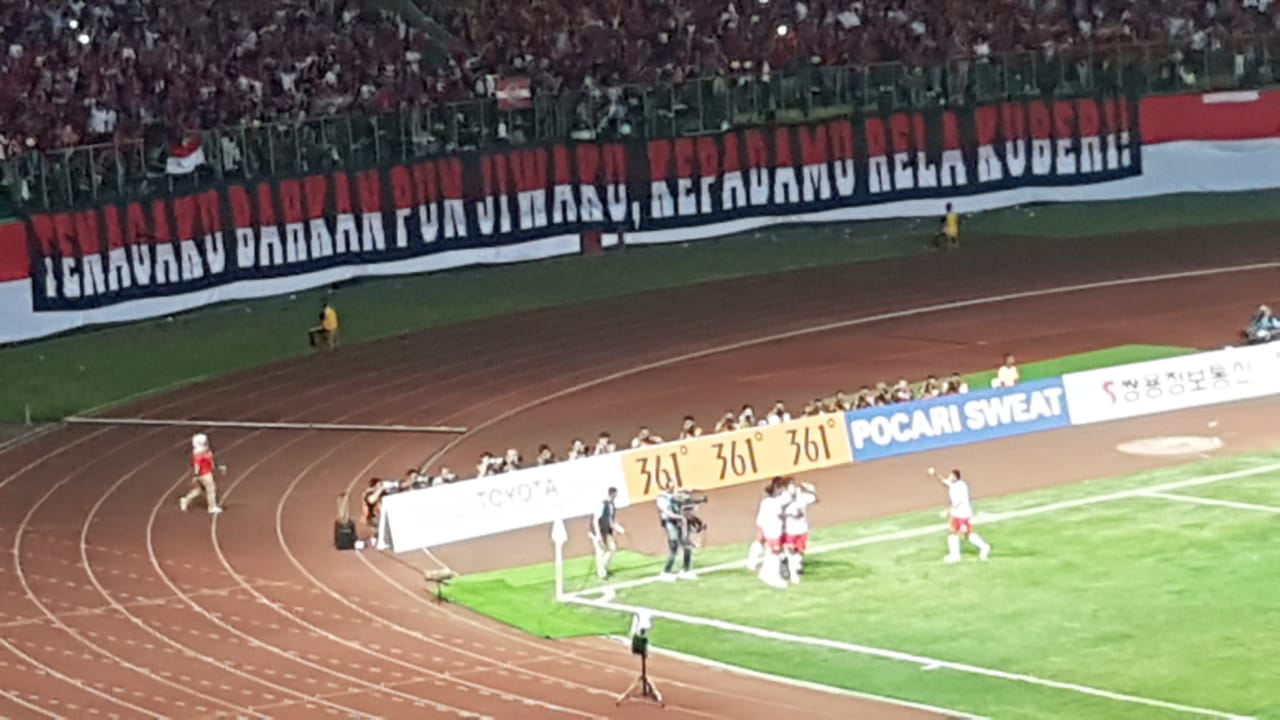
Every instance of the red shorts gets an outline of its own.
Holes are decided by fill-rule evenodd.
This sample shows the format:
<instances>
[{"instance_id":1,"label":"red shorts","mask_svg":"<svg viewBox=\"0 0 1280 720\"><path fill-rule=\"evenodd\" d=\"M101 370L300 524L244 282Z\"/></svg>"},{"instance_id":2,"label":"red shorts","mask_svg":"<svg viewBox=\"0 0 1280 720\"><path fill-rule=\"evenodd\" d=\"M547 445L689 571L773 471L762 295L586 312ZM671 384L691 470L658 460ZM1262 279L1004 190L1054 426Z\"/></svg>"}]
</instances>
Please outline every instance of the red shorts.
<instances>
[{"instance_id":1,"label":"red shorts","mask_svg":"<svg viewBox=\"0 0 1280 720\"><path fill-rule=\"evenodd\" d=\"M952 517L950 521L950 529L952 533L968 536L972 531L971 522L973 521L969 518L958 518Z\"/></svg>"},{"instance_id":2,"label":"red shorts","mask_svg":"<svg viewBox=\"0 0 1280 720\"><path fill-rule=\"evenodd\" d=\"M784 537L766 538L765 533L758 528L757 531L756 541L766 546L768 550L774 553L778 553L783 549Z\"/></svg>"},{"instance_id":3,"label":"red shorts","mask_svg":"<svg viewBox=\"0 0 1280 720\"><path fill-rule=\"evenodd\" d=\"M807 551L808 533L794 535L784 535L782 539L782 545L787 549L799 554L803 554Z\"/></svg>"}]
</instances>

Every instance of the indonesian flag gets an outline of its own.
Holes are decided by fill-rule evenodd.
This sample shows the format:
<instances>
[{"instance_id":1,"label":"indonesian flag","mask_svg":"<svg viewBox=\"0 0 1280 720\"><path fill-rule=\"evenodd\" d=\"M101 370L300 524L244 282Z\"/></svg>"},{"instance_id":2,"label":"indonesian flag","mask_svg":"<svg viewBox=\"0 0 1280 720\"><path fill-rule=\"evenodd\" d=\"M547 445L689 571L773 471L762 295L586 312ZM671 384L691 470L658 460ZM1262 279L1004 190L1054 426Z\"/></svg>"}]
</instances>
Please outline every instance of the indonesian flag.
<instances>
[{"instance_id":1,"label":"indonesian flag","mask_svg":"<svg viewBox=\"0 0 1280 720\"><path fill-rule=\"evenodd\" d=\"M166 165L166 173L172 175L183 175L192 173L199 167L205 164L205 156L202 145L202 137L197 133L193 133L182 143L172 145L169 150L169 155Z\"/></svg>"},{"instance_id":2,"label":"indonesian flag","mask_svg":"<svg viewBox=\"0 0 1280 720\"><path fill-rule=\"evenodd\" d=\"M502 78L496 80L495 93L499 110L504 111L519 109L526 109L531 107L532 90L530 78L523 76L522 77Z\"/></svg>"}]
</instances>

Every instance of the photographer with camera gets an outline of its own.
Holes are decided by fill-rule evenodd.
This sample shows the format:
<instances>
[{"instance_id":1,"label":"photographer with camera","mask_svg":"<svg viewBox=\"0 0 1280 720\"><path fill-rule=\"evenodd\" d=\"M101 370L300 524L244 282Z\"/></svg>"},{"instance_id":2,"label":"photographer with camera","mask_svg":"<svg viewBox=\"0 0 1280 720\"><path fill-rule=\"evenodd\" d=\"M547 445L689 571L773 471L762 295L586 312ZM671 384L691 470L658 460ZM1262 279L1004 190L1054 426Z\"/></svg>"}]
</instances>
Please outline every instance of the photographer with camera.
<instances>
[{"instance_id":1,"label":"photographer with camera","mask_svg":"<svg viewBox=\"0 0 1280 720\"><path fill-rule=\"evenodd\" d=\"M659 577L663 581L673 582L677 579L696 579L696 575L691 571L693 543L690 532L702 527L701 520L692 515L692 505L706 501L705 497L692 496L684 491L665 491L657 496L656 501L660 522L666 534L669 553L663 570ZM683 563L681 572L675 573L675 566L678 553L682 554ZM691 529L691 524L698 526Z\"/></svg>"}]
</instances>

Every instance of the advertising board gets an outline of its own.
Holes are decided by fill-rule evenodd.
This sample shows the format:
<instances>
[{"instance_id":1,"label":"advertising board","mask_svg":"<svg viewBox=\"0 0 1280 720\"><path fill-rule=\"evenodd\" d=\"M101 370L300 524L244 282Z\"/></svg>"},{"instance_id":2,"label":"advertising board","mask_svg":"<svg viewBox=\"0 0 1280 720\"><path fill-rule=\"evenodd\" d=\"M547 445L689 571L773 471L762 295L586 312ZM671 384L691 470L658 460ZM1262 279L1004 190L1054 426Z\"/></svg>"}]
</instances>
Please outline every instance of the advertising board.
<instances>
[{"instance_id":1,"label":"advertising board","mask_svg":"<svg viewBox=\"0 0 1280 720\"><path fill-rule=\"evenodd\" d=\"M866 461L1065 427L1070 423L1062 381L1057 378L1023 383L1014 388L986 389L962 394L853 411L846 414L846 426L855 461Z\"/></svg>"},{"instance_id":2,"label":"advertising board","mask_svg":"<svg viewBox=\"0 0 1280 720\"><path fill-rule=\"evenodd\" d=\"M378 545L400 553L510 531L563 519L588 516L596 511L610 486L618 488L617 507L622 508L631 504L619 456L615 453L520 470L508 473L390 495L382 500Z\"/></svg>"},{"instance_id":3,"label":"advertising board","mask_svg":"<svg viewBox=\"0 0 1280 720\"><path fill-rule=\"evenodd\" d=\"M721 433L630 450L623 453L623 467L630 500L635 503L651 500L664 490L679 489L704 491L756 481L781 475L788 475L850 463L852 458L847 435L841 428L841 417L838 413L804 417L780 424Z\"/></svg>"},{"instance_id":4,"label":"advertising board","mask_svg":"<svg viewBox=\"0 0 1280 720\"><path fill-rule=\"evenodd\" d=\"M1280 343L1241 348L1233 348L1067 374L1061 379L1066 392L1072 425L1082 425L1173 411L1280 393Z\"/></svg>"}]
</instances>

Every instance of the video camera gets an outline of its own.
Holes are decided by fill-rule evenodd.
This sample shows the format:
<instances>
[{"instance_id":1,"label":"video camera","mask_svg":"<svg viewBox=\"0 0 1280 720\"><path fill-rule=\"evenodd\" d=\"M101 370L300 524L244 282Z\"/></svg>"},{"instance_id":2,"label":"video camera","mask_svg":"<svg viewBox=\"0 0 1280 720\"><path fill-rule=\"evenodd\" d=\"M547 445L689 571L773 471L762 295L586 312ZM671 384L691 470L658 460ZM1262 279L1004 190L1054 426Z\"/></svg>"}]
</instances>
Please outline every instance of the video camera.
<instances>
[{"instance_id":1,"label":"video camera","mask_svg":"<svg viewBox=\"0 0 1280 720\"><path fill-rule=\"evenodd\" d=\"M697 494L683 489L671 492L673 510L684 517L687 531L692 536L690 539L696 547L699 543L698 538L706 529L708 525L694 512L697 506L708 502L709 498L705 495Z\"/></svg>"},{"instance_id":2,"label":"video camera","mask_svg":"<svg viewBox=\"0 0 1280 720\"><path fill-rule=\"evenodd\" d=\"M682 489L671 492L672 502L676 510L680 512L688 512L698 505L706 503L710 500L707 496L693 493Z\"/></svg>"}]
</instances>

